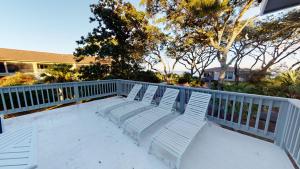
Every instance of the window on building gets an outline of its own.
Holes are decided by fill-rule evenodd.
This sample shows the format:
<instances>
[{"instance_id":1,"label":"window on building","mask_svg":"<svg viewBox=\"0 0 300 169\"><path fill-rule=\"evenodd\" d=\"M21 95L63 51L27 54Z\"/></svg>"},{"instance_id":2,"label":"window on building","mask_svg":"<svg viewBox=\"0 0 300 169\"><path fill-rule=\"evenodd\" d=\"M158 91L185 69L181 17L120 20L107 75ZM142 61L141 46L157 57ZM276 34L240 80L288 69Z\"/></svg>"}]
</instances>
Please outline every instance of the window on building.
<instances>
[{"instance_id":1,"label":"window on building","mask_svg":"<svg viewBox=\"0 0 300 169\"><path fill-rule=\"evenodd\" d=\"M9 73L21 72L26 73L32 73L33 71L33 65L30 63L9 63L9 61L7 64L7 68Z\"/></svg>"},{"instance_id":2,"label":"window on building","mask_svg":"<svg viewBox=\"0 0 300 169\"><path fill-rule=\"evenodd\" d=\"M38 69L45 69L49 68L50 64L37 64Z\"/></svg>"},{"instance_id":3,"label":"window on building","mask_svg":"<svg viewBox=\"0 0 300 169\"><path fill-rule=\"evenodd\" d=\"M232 80L233 80L234 75L233 72L226 72L225 77L225 79Z\"/></svg>"},{"instance_id":4,"label":"window on building","mask_svg":"<svg viewBox=\"0 0 300 169\"><path fill-rule=\"evenodd\" d=\"M0 62L0 73L6 73L4 62Z\"/></svg>"}]
</instances>

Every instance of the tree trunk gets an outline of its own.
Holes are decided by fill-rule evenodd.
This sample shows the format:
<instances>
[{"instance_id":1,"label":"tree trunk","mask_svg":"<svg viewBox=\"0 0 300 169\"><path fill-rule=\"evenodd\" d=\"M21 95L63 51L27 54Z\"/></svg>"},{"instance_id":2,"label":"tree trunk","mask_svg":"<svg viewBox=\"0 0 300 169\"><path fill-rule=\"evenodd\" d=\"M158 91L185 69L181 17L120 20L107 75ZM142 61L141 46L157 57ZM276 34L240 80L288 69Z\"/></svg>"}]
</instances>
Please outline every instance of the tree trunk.
<instances>
[{"instance_id":1,"label":"tree trunk","mask_svg":"<svg viewBox=\"0 0 300 169\"><path fill-rule=\"evenodd\" d=\"M238 85L239 83L239 72L238 65L238 61L236 61L234 69L235 80L235 84Z\"/></svg>"},{"instance_id":2,"label":"tree trunk","mask_svg":"<svg viewBox=\"0 0 300 169\"><path fill-rule=\"evenodd\" d=\"M218 54L222 56L219 56L220 60L219 58L220 68L221 68L218 80L218 90L223 90L224 83L227 67L228 69L228 65L226 64L227 58L226 60L227 56L227 53L223 53L219 52Z\"/></svg>"}]
</instances>

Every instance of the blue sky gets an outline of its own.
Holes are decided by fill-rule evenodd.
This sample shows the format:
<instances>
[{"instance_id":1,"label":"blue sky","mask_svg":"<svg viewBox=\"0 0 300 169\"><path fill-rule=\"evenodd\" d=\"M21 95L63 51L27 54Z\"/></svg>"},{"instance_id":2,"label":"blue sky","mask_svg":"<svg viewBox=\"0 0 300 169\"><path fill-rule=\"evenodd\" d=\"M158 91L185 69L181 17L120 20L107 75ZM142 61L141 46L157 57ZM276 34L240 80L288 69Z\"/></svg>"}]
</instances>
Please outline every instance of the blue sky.
<instances>
[{"instance_id":1,"label":"blue sky","mask_svg":"<svg viewBox=\"0 0 300 169\"><path fill-rule=\"evenodd\" d=\"M80 36L85 35L93 29L92 24L89 23L89 17L92 15L88 6L98 0L1 0L0 11L0 48L9 48L31 50L64 53L72 53L77 45L76 45L75 41L80 39ZM131 1L137 5L139 1Z\"/></svg>"}]
</instances>

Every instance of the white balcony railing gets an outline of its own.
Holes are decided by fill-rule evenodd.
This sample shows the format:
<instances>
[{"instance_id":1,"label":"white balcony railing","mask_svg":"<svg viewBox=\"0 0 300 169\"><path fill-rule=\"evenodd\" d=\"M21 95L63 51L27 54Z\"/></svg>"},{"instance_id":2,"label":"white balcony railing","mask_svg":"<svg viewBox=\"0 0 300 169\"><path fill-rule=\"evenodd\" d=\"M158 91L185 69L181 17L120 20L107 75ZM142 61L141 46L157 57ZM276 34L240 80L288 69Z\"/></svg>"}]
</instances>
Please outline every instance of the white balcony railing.
<instances>
[{"instance_id":1,"label":"white balcony railing","mask_svg":"<svg viewBox=\"0 0 300 169\"><path fill-rule=\"evenodd\" d=\"M154 100L158 103L166 88L176 88L180 90L180 94L177 99L176 110L180 112L184 112L185 106L189 99L191 92L196 91L210 93L212 97L207 115L209 120L221 125L225 126L259 137L273 141L276 145L280 146L291 155L299 167L300 163L300 100L277 97L266 96L214 90L160 84L156 84L126 80L103 80L99 81L77 82L25 86L9 87L0 88L0 114L4 115L9 114L33 110L84 100L116 95L127 95L134 84L139 83L143 85L142 89L139 93L140 99L149 84L160 86L156 94Z\"/></svg>"}]
</instances>

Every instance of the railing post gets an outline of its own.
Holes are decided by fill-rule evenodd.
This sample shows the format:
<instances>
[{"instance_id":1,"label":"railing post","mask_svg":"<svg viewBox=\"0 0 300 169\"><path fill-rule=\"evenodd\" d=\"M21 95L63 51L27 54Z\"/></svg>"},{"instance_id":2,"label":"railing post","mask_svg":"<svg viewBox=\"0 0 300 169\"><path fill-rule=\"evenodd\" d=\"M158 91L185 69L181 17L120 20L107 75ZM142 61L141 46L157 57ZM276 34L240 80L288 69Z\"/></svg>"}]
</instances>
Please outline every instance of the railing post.
<instances>
[{"instance_id":1,"label":"railing post","mask_svg":"<svg viewBox=\"0 0 300 169\"><path fill-rule=\"evenodd\" d=\"M74 94L76 102L79 102L80 101L79 94L79 88L78 83L75 83L74 88Z\"/></svg>"},{"instance_id":2,"label":"railing post","mask_svg":"<svg viewBox=\"0 0 300 169\"><path fill-rule=\"evenodd\" d=\"M278 115L275 131L275 135L274 142L275 144L281 147L283 147L285 129L287 126L287 121L288 113L290 104L287 100L287 102L281 102L281 103Z\"/></svg>"},{"instance_id":3,"label":"railing post","mask_svg":"<svg viewBox=\"0 0 300 169\"><path fill-rule=\"evenodd\" d=\"M116 84L116 89L118 97L119 96L122 94L122 87L121 80L115 80Z\"/></svg>"},{"instance_id":4,"label":"railing post","mask_svg":"<svg viewBox=\"0 0 300 169\"><path fill-rule=\"evenodd\" d=\"M180 90L180 99L179 97L180 102L179 107L179 111L180 113L184 113L185 107L185 101L186 99L185 90L186 89L182 88Z\"/></svg>"}]
</instances>

